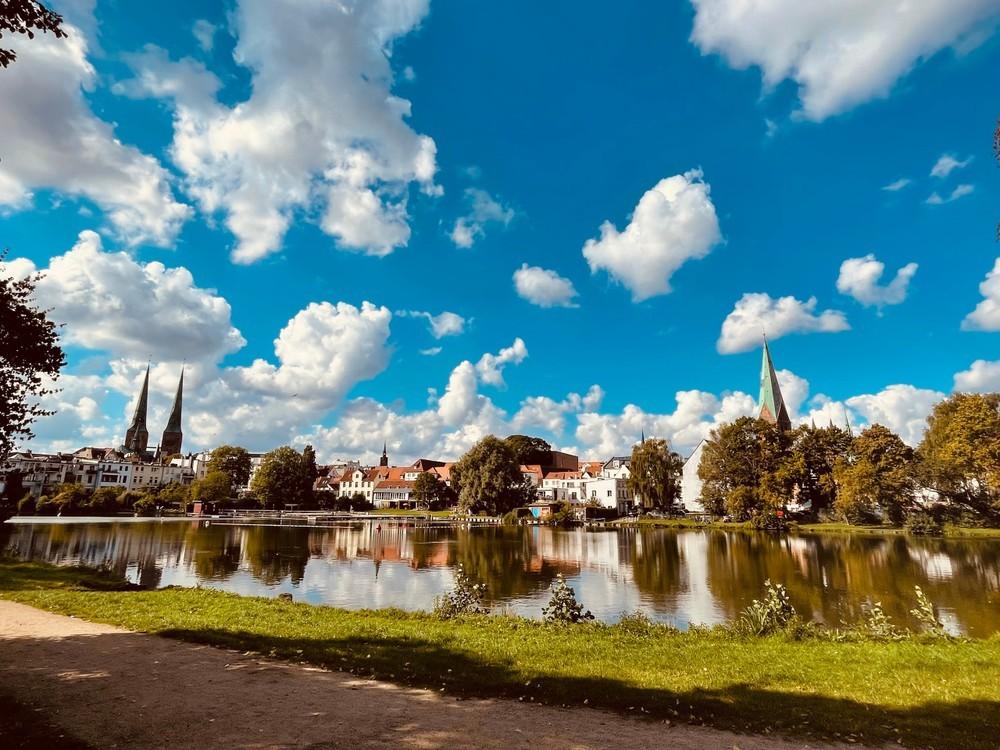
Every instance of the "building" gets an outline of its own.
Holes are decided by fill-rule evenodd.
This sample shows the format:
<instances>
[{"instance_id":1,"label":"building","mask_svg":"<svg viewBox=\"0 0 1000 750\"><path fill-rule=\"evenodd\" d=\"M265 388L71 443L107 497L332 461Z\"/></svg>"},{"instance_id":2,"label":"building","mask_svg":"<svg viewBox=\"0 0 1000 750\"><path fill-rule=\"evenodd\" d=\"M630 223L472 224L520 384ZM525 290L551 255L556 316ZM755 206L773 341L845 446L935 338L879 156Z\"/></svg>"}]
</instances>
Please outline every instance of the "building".
<instances>
[{"instance_id":1,"label":"building","mask_svg":"<svg viewBox=\"0 0 1000 750\"><path fill-rule=\"evenodd\" d=\"M180 454L183 436L181 424L182 416L183 382L184 374L182 369L168 421L156 451L152 455L148 450L149 433L147 427L148 394L149 384L149 366L147 366L139 396L122 445L119 450L124 454L134 454L144 459L156 458L162 454L167 457Z\"/></svg>"}]
</instances>

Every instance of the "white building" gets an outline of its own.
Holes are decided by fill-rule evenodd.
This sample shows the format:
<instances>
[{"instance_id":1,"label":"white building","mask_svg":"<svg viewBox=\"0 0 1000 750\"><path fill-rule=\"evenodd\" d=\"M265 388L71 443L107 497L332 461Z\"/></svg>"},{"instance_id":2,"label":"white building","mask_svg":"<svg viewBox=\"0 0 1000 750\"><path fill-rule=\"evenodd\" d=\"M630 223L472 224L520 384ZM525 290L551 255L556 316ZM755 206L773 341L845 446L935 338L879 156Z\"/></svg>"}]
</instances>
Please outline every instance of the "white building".
<instances>
[{"instance_id":1,"label":"white building","mask_svg":"<svg viewBox=\"0 0 1000 750\"><path fill-rule=\"evenodd\" d=\"M627 515L635 506L635 500L627 489L626 479L606 477L587 480L585 486L586 500L598 502L602 507L614 509L621 515Z\"/></svg>"},{"instance_id":2,"label":"white building","mask_svg":"<svg viewBox=\"0 0 1000 750\"><path fill-rule=\"evenodd\" d=\"M685 511L689 513L704 513L705 509L701 501L703 483L698 475L698 471L705 441L701 440L683 465L681 484L681 503Z\"/></svg>"}]
</instances>

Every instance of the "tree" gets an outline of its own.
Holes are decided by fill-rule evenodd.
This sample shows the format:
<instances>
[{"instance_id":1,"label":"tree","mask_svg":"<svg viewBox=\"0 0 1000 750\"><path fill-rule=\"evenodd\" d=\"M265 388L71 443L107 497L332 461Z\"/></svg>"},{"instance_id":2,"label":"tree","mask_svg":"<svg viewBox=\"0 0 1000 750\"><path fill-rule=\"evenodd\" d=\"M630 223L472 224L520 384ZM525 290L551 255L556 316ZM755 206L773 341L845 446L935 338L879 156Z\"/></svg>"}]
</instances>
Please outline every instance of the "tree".
<instances>
[{"instance_id":1,"label":"tree","mask_svg":"<svg viewBox=\"0 0 1000 750\"><path fill-rule=\"evenodd\" d=\"M918 448L921 481L955 506L995 523L1000 521L1000 393L985 394L956 394L936 404L928 420L928 427Z\"/></svg>"},{"instance_id":2,"label":"tree","mask_svg":"<svg viewBox=\"0 0 1000 750\"><path fill-rule=\"evenodd\" d=\"M36 284L40 276L35 274L16 281L8 276L2 261L6 253L0 253L0 384L0 462L14 449L17 440L34 438L31 426L37 418L50 414L36 400L55 391L50 387L43 385L43 378L56 379L65 360L61 349L58 344L56 326L47 316L47 311L37 308L33 298Z\"/></svg>"},{"instance_id":3,"label":"tree","mask_svg":"<svg viewBox=\"0 0 1000 750\"><path fill-rule=\"evenodd\" d=\"M197 480L190 485L189 497L190 501L216 504L225 502L230 498L232 488L229 475L225 472L218 470L208 472L204 478Z\"/></svg>"},{"instance_id":4,"label":"tree","mask_svg":"<svg viewBox=\"0 0 1000 750\"><path fill-rule=\"evenodd\" d=\"M250 455L245 448L228 445L222 445L213 450L207 466L208 472L221 471L229 476L232 489L246 486L250 477L252 466Z\"/></svg>"},{"instance_id":5,"label":"tree","mask_svg":"<svg viewBox=\"0 0 1000 750\"><path fill-rule=\"evenodd\" d=\"M62 29L62 17L35 0L0 0L0 38L4 32L26 35L29 39L33 39L35 30L45 33L50 32L57 38L66 38L66 34ZM0 48L0 67L7 67L16 60L16 52L10 49Z\"/></svg>"},{"instance_id":6,"label":"tree","mask_svg":"<svg viewBox=\"0 0 1000 750\"><path fill-rule=\"evenodd\" d=\"M505 441L512 450L519 465L541 464L547 462L549 453L552 445L540 438L516 434L507 437Z\"/></svg>"},{"instance_id":7,"label":"tree","mask_svg":"<svg viewBox=\"0 0 1000 750\"><path fill-rule=\"evenodd\" d=\"M847 430L835 427L821 428L802 426L791 433L791 452L779 472L786 474L786 482L796 486L798 501L803 504L808 503L813 511L819 511L832 506L836 498L836 484L833 477L833 472L837 462L846 456L853 440Z\"/></svg>"},{"instance_id":8,"label":"tree","mask_svg":"<svg viewBox=\"0 0 1000 750\"><path fill-rule=\"evenodd\" d=\"M670 509L680 497L680 480L684 462L677 453L671 451L666 440L651 438L633 446L627 481L627 488L632 495L641 497L642 508Z\"/></svg>"},{"instance_id":9,"label":"tree","mask_svg":"<svg viewBox=\"0 0 1000 750\"><path fill-rule=\"evenodd\" d=\"M835 507L840 515L853 524L861 522L880 508L893 525L901 525L906 515L912 508L916 485L914 475L914 451L889 429L881 425L875 424L867 428L853 441L849 454L840 460L833 471L838 490Z\"/></svg>"},{"instance_id":10,"label":"tree","mask_svg":"<svg viewBox=\"0 0 1000 750\"><path fill-rule=\"evenodd\" d=\"M414 497L419 504L429 508L433 502L439 498L442 493L443 488L443 484L436 475L430 472L421 472L415 480L412 492Z\"/></svg>"},{"instance_id":11,"label":"tree","mask_svg":"<svg viewBox=\"0 0 1000 750\"><path fill-rule=\"evenodd\" d=\"M300 498L300 502L308 507L312 507L314 500L313 488L316 479L319 475L314 449L312 445L307 444L303 450L301 461L302 463L302 486Z\"/></svg>"},{"instance_id":12,"label":"tree","mask_svg":"<svg viewBox=\"0 0 1000 750\"><path fill-rule=\"evenodd\" d=\"M187 506L190 499L190 486L186 486L175 482L172 482L160 488L156 495L156 503L161 506L176 504L182 512L187 510Z\"/></svg>"},{"instance_id":13,"label":"tree","mask_svg":"<svg viewBox=\"0 0 1000 750\"><path fill-rule=\"evenodd\" d=\"M792 492L786 481L788 474L779 472L788 455L788 437L775 426L766 421L749 417L742 418L713 430L703 449L698 474L703 483L702 500L704 507L714 515L730 514L738 520L750 520L757 516L769 515L782 506Z\"/></svg>"},{"instance_id":14,"label":"tree","mask_svg":"<svg viewBox=\"0 0 1000 750\"><path fill-rule=\"evenodd\" d=\"M264 507L280 508L288 504L303 504L304 472L302 455L289 446L283 446L264 455L260 466L254 476L251 487L253 493Z\"/></svg>"},{"instance_id":15,"label":"tree","mask_svg":"<svg viewBox=\"0 0 1000 750\"><path fill-rule=\"evenodd\" d=\"M460 508L464 510L484 509L494 515L502 515L520 505L525 497L524 479L514 451L507 442L490 435L483 438L466 453L451 468L452 483L458 487Z\"/></svg>"}]
</instances>

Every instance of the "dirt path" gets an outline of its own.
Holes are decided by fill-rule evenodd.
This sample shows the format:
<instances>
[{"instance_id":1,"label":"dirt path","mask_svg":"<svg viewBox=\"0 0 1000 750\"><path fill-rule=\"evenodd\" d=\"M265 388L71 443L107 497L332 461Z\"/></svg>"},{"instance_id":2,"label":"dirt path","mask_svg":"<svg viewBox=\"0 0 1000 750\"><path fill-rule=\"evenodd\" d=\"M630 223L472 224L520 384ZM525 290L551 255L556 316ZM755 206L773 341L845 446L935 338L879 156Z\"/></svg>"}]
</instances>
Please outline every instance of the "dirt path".
<instances>
[{"instance_id":1,"label":"dirt path","mask_svg":"<svg viewBox=\"0 0 1000 750\"><path fill-rule=\"evenodd\" d=\"M21 702L41 710L57 727L97 748L465 748L530 748L536 750L579 748L631 748L783 750L821 746L766 737L749 737L712 729L646 722L596 710L551 708L501 700L460 700L425 690L360 679L347 675L123 630L57 615L0 599L0 686Z\"/></svg>"}]
</instances>

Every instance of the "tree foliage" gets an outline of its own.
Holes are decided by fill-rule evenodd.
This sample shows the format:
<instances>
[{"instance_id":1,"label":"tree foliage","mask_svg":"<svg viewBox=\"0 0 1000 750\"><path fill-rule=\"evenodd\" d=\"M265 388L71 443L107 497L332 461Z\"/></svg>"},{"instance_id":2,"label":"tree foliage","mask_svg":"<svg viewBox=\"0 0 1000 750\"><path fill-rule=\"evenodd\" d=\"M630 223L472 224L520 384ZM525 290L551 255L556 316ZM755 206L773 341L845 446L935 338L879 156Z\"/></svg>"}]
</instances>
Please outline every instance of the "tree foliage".
<instances>
[{"instance_id":1,"label":"tree foliage","mask_svg":"<svg viewBox=\"0 0 1000 750\"><path fill-rule=\"evenodd\" d=\"M190 485L189 498L191 502L214 503L212 504L222 503L228 500L231 494L232 487L229 475L221 470L214 470L208 472L204 478L197 480Z\"/></svg>"},{"instance_id":2,"label":"tree foliage","mask_svg":"<svg viewBox=\"0 0 1000 750\"><path fill-rule=\"evenodd\" d=\"M464 510L485 510L494 515L501 515L520 505L525 499L524 479L515 452L507 442L491 435L485 437L476 444L453 465L451 471L452 483L458 488L460 508Z\"/></svg>"},{"instance_id":3,"label":"tree foliage","mask_svg":"<svg viewBox=\"0 0 1000 750\"><path fill-rule=\"evenodd\" d=\"M260 466L254 476L250 489L264 507L280 508L290 504L300 505L308 501L303 492L305 472L302 455L289 446L284 446L266 454L263 458Z\"/></svg>"},{"instance_id":4,"label":"tree foliage","mask_svg":"<svg viewBox=\"0 0 1000 750\"><path fill-rule=\"evenodd\" d=\"M33 298L36 284L40 276L32 275L16 281L8 275L2 262L4 253L0 257L0 378L0 460L5 459L20 440L34 437L31 427L37 418L50 414L39 405L37 399L54 392L52 388L43 385L44 377L55 381L64 362L64 355L58 344L56 325L47 318L47 311L37 308Z\"/></svg>"},{"instance_id":5,"label":"tree foliage","mask_svg":"<svg viewBox=\"0 0 1000 750\"><path fill-rule=\"evenodd\" d=\"M36 0L0 0L0 39L5 32L26 35L29 39L33 39L35 30L45 33L51 32L57 38L63 38L67 36L62 28L63 18ZM16 52L8 48L0 48L0 67L7 67L16 60Z\"/></svg>"},{"instance_id":6,"label":"tree foliage","mask_svg":"<svg viewBox=\"0 0 1000 750\"><path fill-rule=\"evenodd\" d=\"M921 460L920 479L925 485L932 488L953 505L994 522L1000 521L1000 393L986 394L956 394L936 404L928 420L928 427L917 450Z\"/></svg>"},{"instance_id":7,"label":"tree foliage","mask_svg":"<svg viewBox=\"0 0 1000 750\"><path fill-rule=\"evenodd\" d=\"M222 445L213 450L207 466L207 472L220 471L228 475L233 489L247 485L251 472L252 466L250 454L245 448L228 445Z\"/></svg>"},{"instance_id":8,"label":"tree foliage","mask_svg":"<svg viewBox=\"0 0 1000 750\"><path fill-rule=\"evenodd\" d=\"M801 426L792 432L790 452L782 469L788 482L794 483L797 493L797 499L800 504L809 503L812 510L817 512L832 507L837 495L837 491L833 473L837 462L846 456L853 440L847 430L835 427L817 428L810 426Z\"/></svg>"},{"instance_id":9,"label":"tree foliage","mask_svg":"<svg viewBox=\"0 0 1000 750\"><path fill-rule=\"evenodd\" d=\"M913 505L916 487L915 474L914 451L889 429L877 424L865 429L853 442L848 456L838 462L834 472L839 492L835 507L846 520L856 524L881 511L892 524L900 526Z\"/></svg>"},{"instance_id":10,"label":"tree foliage","mask_svg":"<svg viewBox=\"0 0 1000 750\"><path fill-rule=\"evenodd\" d=\"M421 472L414 482L412 493L415 500L422 506L429 508L433 502L437 500L444 492L444 483L434 474L430 472Z\"/></svg>"},{"instance_id":11,"label":"tree foliage","mask_svg":"<svg viewBox=\"0 0 1000 750\"><path fill-rule=\"evenodd\" d=\"M633 446L626 485L631 495L641 497L642 508L670 509L680 497L680 483L683 461L678 453L671 451L666 440L651 438Z\"/></svg>"},{"instance_id":12,"label":"tree foliage","mask_svg":"<svg viewBox=\"0 0 1000 750\"><path fill-rule=\"evenodd\" d=\"M703 483L702 502L707 511L715 515L729 514L738 520L752 520L755 515L767 514L784 505L791 496L791 488L788 484L791 474L784 465L787 457L788 437L773 425L763 420L746 417L713 430L703 449L698 474Z\"/></svg>"},{"instance_id":13,"label":"tree foliage","mask_svg":"<svg viewBox=\"0 0 1000 750\"><path fill-rule=\"evenodd\" d=\"M547 441L537 437L515 434L507 437L504 442L513 450L515 459L520 465L541 464L547 462L551 446Z\"/></svg>"}]
</instances>

